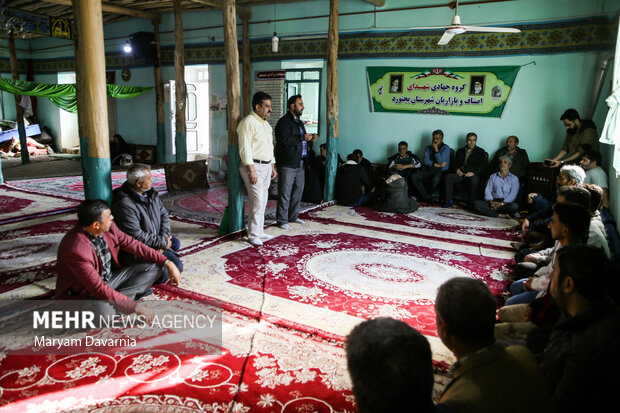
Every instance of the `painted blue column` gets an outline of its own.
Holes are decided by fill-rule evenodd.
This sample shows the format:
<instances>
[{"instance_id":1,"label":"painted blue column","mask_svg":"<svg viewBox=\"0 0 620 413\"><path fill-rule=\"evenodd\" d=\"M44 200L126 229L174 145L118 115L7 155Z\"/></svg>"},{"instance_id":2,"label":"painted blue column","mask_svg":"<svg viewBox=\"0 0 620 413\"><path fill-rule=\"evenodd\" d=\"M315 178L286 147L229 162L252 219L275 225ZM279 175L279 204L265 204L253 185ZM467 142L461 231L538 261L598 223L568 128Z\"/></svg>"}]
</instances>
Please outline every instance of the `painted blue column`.
<instances>
[{"instance_id":1,"label":"painted blue column","mask_svg":"<svg viewBox=\"0 0 620 413\"><path fill-rule=\"evenodd\" d=\"M161 163L165 162L166 158L165 157L166 153L165 148L166 144L165 139L165 126L163 122L157 122L157 161Z\"/></svg>"},{"instance_id":2,"label":"painted blue column","mask_svg":"<svg viewBox=\"0 0 620 413\"><path fill-rule=\"evenodd\" d=\"M88 155L88 137L80 137L80 148L85 199L101 199L112 205L112 199L111 166L111 161L109 157L103 158L92 157Z\"/></svg>"},{"instance_id":3,"label":"painted blue column","mask_svg":"<svg viewBox=\"0 0 620 413\"><path fill-rule=\"evenodd\" d=\"M243 199L243 182L239 171L239 167L241 163L240 158L238 145L229 144L228 147L228 215L228 226L229 232L234 232L242 229L243 225L244 200Z\"/></svg>"},{"instance_id":4,"label":"painted blue column","mask_svg":"<svg viewBox=\"0 0 620 413\"><path fill-rule=\"evenodd\" d=\"M334 193L336 174L338 163L338 139L333 136L333 122L328 127L327 147L326 162L326 175L324 190L324 201L332 201L334 198Z\"/></svg>"},{"instance_id":5,"label":"painted blue column","mask_svg":"<svg viewBox=\"0 0 620 413\"><path fill-rule=\"evenodd\" d=\"M27 140L24 122L23 119L23 114L21 108L18 108L17 123L21 150L21 154L22 164L26 164L30 162L28 149L27 144Z\"/></svg>"},{"instance_id":6,"label":"painted blue column","mask_svg":"<svg viewBox=\"0 0 620 413\"><path fill-rule=\"evenodd\" d=\"M187 151L186 136L186 132L184 128L182 131L176 130L175 133L175 149L176 155L175 155L177 163L182 163L187 161Z\"/></svg>"}]
</instances>

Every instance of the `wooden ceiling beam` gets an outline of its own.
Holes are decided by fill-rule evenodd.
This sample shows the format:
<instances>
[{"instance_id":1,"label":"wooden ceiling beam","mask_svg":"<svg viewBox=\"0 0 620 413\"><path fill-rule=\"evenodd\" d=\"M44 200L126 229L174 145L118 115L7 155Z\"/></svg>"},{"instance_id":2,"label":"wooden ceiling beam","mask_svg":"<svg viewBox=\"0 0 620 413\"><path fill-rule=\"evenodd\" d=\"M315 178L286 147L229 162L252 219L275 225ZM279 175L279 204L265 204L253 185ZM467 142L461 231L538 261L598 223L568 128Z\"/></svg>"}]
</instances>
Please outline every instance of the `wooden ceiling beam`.
<instances>
[{"instance_id":1,"label":"wooden ceiling beam","mask_svg":"<svg viewBox=\"0 0 620 413\"><path fill-rule=\"evenodd\" d=\"M191 0L195 3L197 3L217 8L222 9L223 1L221 0ZM236 6L236 10L239 15L250 16L251 16L251 9L248 7L242 6L237 4Z\"/></svg>"},{"instance_id":2,"label":"wooden ceiling beam","mask_svg":"<svg viewBox=\"0 0 620 413\"><path fill-rule=\"evenodd\" d=\"M137 10L124 7L107 4L102 2L102 11L105 12L144 18L151 19L156 19L160 17L158 14L147 12ZM42 0L46 2L67 6L71 6L72 4L71 0Z\"/></svg>"}]
</instances>

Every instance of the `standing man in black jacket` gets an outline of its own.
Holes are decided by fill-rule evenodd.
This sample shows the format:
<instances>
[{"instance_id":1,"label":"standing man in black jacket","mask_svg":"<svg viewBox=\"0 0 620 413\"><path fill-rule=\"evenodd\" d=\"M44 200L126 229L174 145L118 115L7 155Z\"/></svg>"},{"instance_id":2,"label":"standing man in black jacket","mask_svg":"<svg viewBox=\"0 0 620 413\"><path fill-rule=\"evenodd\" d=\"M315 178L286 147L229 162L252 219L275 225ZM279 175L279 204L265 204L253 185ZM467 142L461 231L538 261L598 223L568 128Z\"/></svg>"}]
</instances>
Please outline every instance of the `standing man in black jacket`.
<instances>
[{"instance_id":1,"label":"standing man in black jacket","mask_svg":"<svg viewBox=\"0 0 620 413\"><path fill-rule=\"evenodd\" d=\"M442 196L443 202L442 207L451 207L453 204L453 197L454 185L464 183L467 187L467 205L468 209L474 209L474 201L478 191L481 175L486 171L488 159L488 153L481 148L476 146L477 140L477 135L471 132L466 135L466 146L456 151L454 162L454 172L446 175L443 187Z\"/></svg>"},{"instance_id":2,"label":"standing man in black jacket","mask_svg":"<svg viewBox=\"0 0 620 413\"><path fill-rule=\"evenodd\" d=\"M298 218L305 178L304 169L304 164L307 160L309 150L312 150L312 143L317 140L317 134L307 134L301 118L304 107L301 95L293 95L287 101L288 112L277 122L275 130L276 143L275 152L276 164L278 168L278 193L276 218L278 226L283 229L290 229L289 221L301 224L305 222Z\"/></svg>"}]
</instances>

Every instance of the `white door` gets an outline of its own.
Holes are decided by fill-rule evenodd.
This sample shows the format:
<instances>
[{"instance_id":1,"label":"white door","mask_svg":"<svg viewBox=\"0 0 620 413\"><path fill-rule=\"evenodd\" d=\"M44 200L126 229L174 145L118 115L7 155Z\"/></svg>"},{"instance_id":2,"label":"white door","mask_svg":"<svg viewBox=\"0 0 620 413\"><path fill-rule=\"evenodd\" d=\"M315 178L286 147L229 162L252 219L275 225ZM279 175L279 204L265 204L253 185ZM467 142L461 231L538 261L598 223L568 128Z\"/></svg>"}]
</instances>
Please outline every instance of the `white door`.
<instances>
[{"instance_id":1,"label":"white door","mask_svg":"<svg viewBox=\"0 0 620 413\"><path fill-rule=\"evenodd\" d=\"M199 154L209 155L209 90L207 82L197 82L195 83L186 83L187 90L186 111L186 140L188 160L193 160ZM175 154L175 133L176 129L175 104L175 80L170 80L170 103L172 142L172 153Z\"/></svg>"}]
</instances>

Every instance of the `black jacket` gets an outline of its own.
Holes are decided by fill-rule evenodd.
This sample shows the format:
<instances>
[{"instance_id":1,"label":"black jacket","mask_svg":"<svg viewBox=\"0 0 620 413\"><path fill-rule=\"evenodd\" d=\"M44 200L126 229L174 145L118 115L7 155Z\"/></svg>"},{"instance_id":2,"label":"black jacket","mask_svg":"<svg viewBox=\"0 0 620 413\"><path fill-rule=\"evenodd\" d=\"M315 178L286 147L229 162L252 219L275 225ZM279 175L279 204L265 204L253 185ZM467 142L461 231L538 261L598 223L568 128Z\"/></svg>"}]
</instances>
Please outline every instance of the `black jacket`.
<instances>
[{"instance_id":1,"label":"black jacket","mask_svg":"<svg viewBox=\"0 0 620 413\"><path fill-rule=\"evenodd\" d=\"M385 192L383 201L376 205L376 209L383 212L400 213L410 213L415 212L418 208L416 200L408 196L408 188L406 179L400 178L385 184Z\"/></svg>"},{"instance_id":2,"label":"black jacket","mask_svg":"<svg viewBox=\"0 0 620 413\"><path fill-rule=\"evenodd\" d=\"M302 156L302 143L305 139L306 130L302 120L297 121L291 113L287 112L283 117L278 120L275 130L276 143L275 148L275 156L277 167L299 167ZM307 142L309 152L312 148L312 142ZM303 133L300 133L300 126L303 131Z\"/></svg>"},{"instance_id":3,"label":"black jacket","mask_svg":"<svg viewBox=\"0 0 620 413\"><path fill-rule=\"evenodd\" d=\"M336 176L335 191L335 195L336 199L339 204L348 205L354 204L359 201L362 195L362 191L361 187L363 184L368 191L372 184L363 167L357 164L356 165L346 163L338 167Z\"/></svg>"},{"instance_id":4,"label":"black jacket","mask_svg":"<svg viewBox=\"0 0 620 413\"><path fill-rule=\"evenodd\" d=\"M610 410L605 406L612 406L615 401L615 393L620 383L616 373L620 363L620 309L609 298L602 299L590 309L573 316L564 314L556 324L544 352L541 367L551 386L553 402L558 412L598 412Z\"/></svg>"},{"instance_id":5,"label":"black jacket","mask_svg":"<svg viewBox=\"0 0 620 413\"><path fill-rule=\"evenodd\" d=\"M529 166L530 161L526 150L521 148L517 147L515 153L513 157L512 164L510 168L510 172L517 176L522 183L524 178L526 178ZM502 157L507 155L508 149L505 147L499 149L495 154L489 165L489 175L499 171L499 159Z\"/></svg>"},{"instance_id":6,"label":"black jacket","mask_svg":"<svg viewBox=\"0 0 620 413\"><path fill-rule=\"evenodd\" d=\"M121 187L114 190L113 193L114 200L112 209L115 221L121 230L141 242L155 249L165 248L167 244L167 237L171 235L168 212L159 198L158 193L152 188L145 193L148 200L144 199L125 182Z\"/></svg>"},{"instance_id":7,"label":"black jacket","mask_svg":"<svg viewBox=\"0 0 620 413\"><path fill-rule=\"evenodd\" d=\"M476 146L468 158L467 165L464 166L465 162L465 156L467 151L466 147L461 148L456 151L453 165L453 172L459 169L464 173L473 172L476 176L480 176L487 170L488 154L481 147Z\"/></svg>"}]
</instances>

